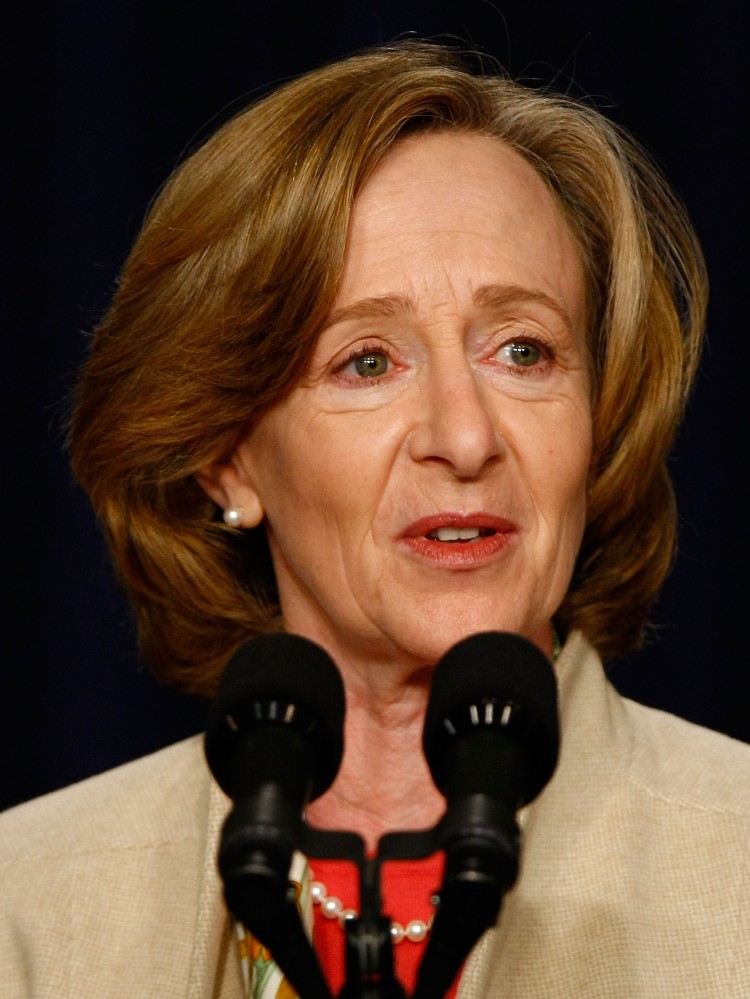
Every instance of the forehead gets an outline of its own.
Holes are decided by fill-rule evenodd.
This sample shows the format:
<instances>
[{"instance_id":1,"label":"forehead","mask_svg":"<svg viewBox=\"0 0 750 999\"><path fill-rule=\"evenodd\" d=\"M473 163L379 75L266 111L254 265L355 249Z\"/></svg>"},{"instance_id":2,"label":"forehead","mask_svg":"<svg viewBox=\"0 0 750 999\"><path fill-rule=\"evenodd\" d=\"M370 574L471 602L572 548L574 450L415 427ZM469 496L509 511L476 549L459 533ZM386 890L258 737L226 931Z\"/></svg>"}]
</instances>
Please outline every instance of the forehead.
<instances>
[{"instance_id":1,"label":"forehead","mask_svg":"<svg viewBox=\"0 0 750 999\"><path fill-rule=\"evenodd\" d=\"M488 205L502 207L510 219L520 223L531 216L568 229L568 224L560 205L544 179L522 155L498 138L475 133L444 131L413 135L400 139L378 165L359 191L353 206L353 221L391 205L411 205L414 209L427 208L430 213L485 211ZM437 202L433 199L438 192L442 197ZM487 218L488 225L495 220Z\"/></svg>"},{"instance_id":2,"label":"forehead","mask_svg":"<svg viewBox=\"0 0 750 999\"><path fill-rule=\"evenodd\" d=\"M472 133L438 132L407 137L398 142L376 168L355 199L349 225L345 263L337 297L338 307L361 295L409 294L409 281L439 280L446 274L472 291L482 284L516 284L555 297L568 312L583 321L585 299L582 256L559 202L544 180L522 156L497 138Z\"/></svg>"}]
</instances>

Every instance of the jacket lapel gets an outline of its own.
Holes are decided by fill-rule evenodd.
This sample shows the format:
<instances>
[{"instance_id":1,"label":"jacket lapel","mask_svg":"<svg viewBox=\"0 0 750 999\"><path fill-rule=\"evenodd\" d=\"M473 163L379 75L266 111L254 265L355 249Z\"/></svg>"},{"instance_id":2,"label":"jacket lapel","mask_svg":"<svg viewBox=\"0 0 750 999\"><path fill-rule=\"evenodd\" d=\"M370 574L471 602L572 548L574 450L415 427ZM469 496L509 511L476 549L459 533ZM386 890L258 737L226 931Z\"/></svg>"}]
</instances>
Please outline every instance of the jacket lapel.
<instances>
[{"instance_id":1,"label":"jacket lapel","mask_svg":"<svg viewBox=\"0 0 750 999\"><path fill-rule=\"evenodd\" d=\"M225 907L221 882L217 869L217 856L221 829L229 808L229 802L217 785L207 773L206 788L205 826L203 838L204 845L195 930L191 952L191 964L186 999L244 999L237 947L232 920Z\"/></svg>"}]
</instances>

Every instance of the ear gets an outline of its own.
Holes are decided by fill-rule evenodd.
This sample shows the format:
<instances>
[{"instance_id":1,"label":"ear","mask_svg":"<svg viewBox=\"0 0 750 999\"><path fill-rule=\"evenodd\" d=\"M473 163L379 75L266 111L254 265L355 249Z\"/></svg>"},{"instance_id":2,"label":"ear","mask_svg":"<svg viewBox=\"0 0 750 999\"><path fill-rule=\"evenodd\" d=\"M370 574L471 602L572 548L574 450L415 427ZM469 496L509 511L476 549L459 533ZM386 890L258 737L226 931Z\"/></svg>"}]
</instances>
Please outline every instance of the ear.
<instances>
[{"instance_id":1,"label":"ear","mask_svg":"<svg viewBox=\"0 0 750 999\"><path fill-rule=\"evenodd\" d=\"M264 511L260 498L244 468L233 458L225 463L213 463L196 472L195 478L206 493L223 510L235 508L241 511L241 519L236 526L243 528L252 528L257 526L263 521Z\"/></svg>"}]
</instances>

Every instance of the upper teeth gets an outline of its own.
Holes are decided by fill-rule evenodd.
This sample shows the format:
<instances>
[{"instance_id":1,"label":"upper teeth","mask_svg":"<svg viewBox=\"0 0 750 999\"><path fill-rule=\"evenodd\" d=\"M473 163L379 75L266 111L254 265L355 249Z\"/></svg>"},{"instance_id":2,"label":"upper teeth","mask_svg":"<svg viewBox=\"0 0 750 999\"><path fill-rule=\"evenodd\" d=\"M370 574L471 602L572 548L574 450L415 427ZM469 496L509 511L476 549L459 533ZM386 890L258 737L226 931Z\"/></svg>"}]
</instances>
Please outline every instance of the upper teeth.
<instances>
[{"instance_id":1,"label":"upper teeth","mask_svg":"<svg viewBox=\"0 0 750 999\"><path fill-rule=\"evenodd\" d=\"M480 529L473 527L460 528L446 527L442 527L430 533L430 537L443 541L471 540L480 537Z\"/></svg>"}]
</instances>

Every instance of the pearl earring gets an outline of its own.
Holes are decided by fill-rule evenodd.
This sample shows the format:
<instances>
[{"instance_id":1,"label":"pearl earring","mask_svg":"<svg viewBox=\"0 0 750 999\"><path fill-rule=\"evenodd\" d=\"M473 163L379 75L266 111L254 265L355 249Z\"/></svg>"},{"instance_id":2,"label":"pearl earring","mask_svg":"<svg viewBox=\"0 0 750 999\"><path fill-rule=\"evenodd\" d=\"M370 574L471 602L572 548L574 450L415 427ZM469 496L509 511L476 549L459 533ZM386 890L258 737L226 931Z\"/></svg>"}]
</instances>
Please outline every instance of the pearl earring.
<instances>
[{"instance_id":1,"label":"pearl earring","mask_svg":"<svg viewBox=\"0 0 750 999\"><path fill-rule=\"evenodd\" d=\"M231 506L225 509L223 513L223 519L226 525L233 528L237 528L241 527L244 516L244 512L241 507Z\"/></svg>"}]
</instances>

